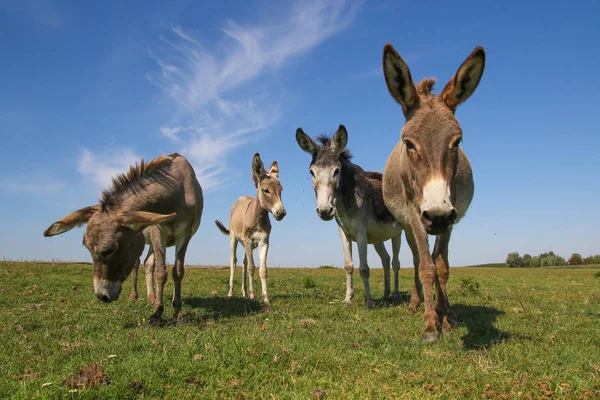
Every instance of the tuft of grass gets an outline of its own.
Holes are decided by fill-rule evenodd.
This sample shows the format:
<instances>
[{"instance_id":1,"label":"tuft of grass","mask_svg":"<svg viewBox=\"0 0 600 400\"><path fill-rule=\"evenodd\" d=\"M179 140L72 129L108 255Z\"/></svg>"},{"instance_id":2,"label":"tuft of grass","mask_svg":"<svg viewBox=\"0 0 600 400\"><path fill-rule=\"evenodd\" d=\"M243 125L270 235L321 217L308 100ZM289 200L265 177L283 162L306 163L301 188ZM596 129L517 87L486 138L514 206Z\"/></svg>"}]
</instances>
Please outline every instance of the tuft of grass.
<instances>
[{"instance_id":1,"label":"tuft of grass","mask_svg":"<svg viewBox=\"0 0 600 400\"><path fill-rule=\"evenodd\" d=\"M322 265L317 268L321 269L337 269L337 268L331 265Z\"/></svg>"},{"instance_id":2,"label":"tuft of grass","mask_svg":"<svg viewBox=\"0 0 600 400\"><path fill-rule=\"evenodd\" d=\"M596 278L600 278L600 271L599 271L595 273L594 276Z\"/></svg>"},{"instance_id":3,"label":"tuft of grass","mask_svg":"<svg viewBox=\"0 0 600 400\"><path fill-rule=\"evenodd\" d=\"M309 277L305 277L302 282L302 286L306 289L311 289L317 287L317 285L313 278Z\"/></svg>"},{"instance_id":4,"label":"tuft of grass","mask_svg":"<svg viewBox=\"0 0 600 400\"><path fill-rule=\"evenodd\" d=\"M240 273L237 269L234 297L227 298L227 268L193 268L186 270L182 291L184 317L174 321L170 301L174 283L169 276L165 290L165 324L153 325L146 323L153 310L146 300L144 280L140 278L139 301L129 304L130 279L125 282L120 299L106 305L93 296L91 265L0 262L0 387L1 398L187 398L304 398L390 399L401 398L541 398L549 396L565 398L596 398L600 380L599 289L594 269L566 269L453 268L448 283L451 322L457 322L451 334L442 336L432 345L422 344L423 304L412 317L405 302L395 307L383 306L383 269L371 269L370 286L376 309L365 309L363 283L356 277L354 302L348 306L339 301L345 294L345 272L339 269L269 268L270 314L258 301L240 297ZM400 291L411 291L414 274L412 267L400 270ZM318 283L318 290L305 290L304 282ZM485 295L473 296L472 290L484 291ZM261 288L258 275L254 287Z\"/></svg>"}]
</instances>

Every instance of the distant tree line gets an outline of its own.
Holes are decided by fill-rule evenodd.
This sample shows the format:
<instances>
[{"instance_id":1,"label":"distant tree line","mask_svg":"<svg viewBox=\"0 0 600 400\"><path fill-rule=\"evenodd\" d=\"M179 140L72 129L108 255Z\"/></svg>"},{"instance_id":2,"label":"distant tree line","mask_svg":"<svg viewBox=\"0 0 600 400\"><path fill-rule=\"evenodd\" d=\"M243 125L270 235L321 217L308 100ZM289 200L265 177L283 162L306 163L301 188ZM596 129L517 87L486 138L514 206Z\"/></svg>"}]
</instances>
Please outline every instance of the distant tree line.
<instances>
[{"instance_id":1,"label":"distant tree line","mask_svg":"<svg viewBox=\"0 0 600 400\"><path fill-rule=\"evenodd\" d=\"M537 267L554 266L575 265L579 265L600 264L600 255L595 255L584 258L578 253L573 253L567 262L567 260L551 251L540 254L537 256L532 256L529 254L525 254L522 256L517 252L513 252L508 254L506 261L507 266L515 268L524 267Z\"/></svg>"}]
</instances>

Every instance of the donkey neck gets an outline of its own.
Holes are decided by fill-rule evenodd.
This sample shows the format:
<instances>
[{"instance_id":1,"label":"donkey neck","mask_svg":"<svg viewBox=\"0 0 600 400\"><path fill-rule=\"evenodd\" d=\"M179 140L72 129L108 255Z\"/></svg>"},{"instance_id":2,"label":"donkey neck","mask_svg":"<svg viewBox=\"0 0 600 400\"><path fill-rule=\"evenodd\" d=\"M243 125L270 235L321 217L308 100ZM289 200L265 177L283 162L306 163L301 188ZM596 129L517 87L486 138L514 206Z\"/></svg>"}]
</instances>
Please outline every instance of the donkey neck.
<instances>
[{"instance_id":1,"label":"donkey neck","mask_svg":"<svg viewBox=\"0 0 600 400\"><path fill-rule=\"evenodd\" d=\"M356 167L351 161L341 161L340 181L336 191L336 207L341 206L345 208L349 208L355 205L355 197L354 193L357 184Z\"/></svg>"},{"instance_id":2,"label":"donkey neck","mask_svg":"<svg viewBox=\"0 0 600 400\"><path fill-rule=\"evenodd\" d=\"M260 200L259 194L260 188L259 188L256 195L250 203L247 210L247 213L250 213L258 222L263 221L269 221L269 211L264 208Z\"/></svg>"}]
</instances>

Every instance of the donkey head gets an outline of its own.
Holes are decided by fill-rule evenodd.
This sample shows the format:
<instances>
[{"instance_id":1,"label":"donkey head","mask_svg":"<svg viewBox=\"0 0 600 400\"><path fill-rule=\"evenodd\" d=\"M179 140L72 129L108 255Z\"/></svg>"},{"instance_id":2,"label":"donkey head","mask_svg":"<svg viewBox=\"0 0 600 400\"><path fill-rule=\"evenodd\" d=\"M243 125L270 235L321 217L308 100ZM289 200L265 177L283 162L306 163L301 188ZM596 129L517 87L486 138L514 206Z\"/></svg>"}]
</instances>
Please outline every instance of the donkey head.
<instances>
[{"instance_id":1,"label":"donkey head","mask_svg":"<svg viewBox=\"0 0 600 400\"><path fill-rule=\"evenodd\" d=\"M73 228L88 223L83 239L83 243L89 251L93 260L94 270L93 280L94 284L94 292L99 299L106 303L112 302L119 297L123 282L128 276L142 254L145 243L145 239L141 231L148 226L169 221L175 217L175 213L164 215L141 211L116 212L111 210L103 210L100 205L94 205L73 212L54 223L44 232L44 236L48 237L65 233Z\"/></svg>"},{"instance_id":2,"label":"donkey head","mask_svg":"<svg viewBox=\"0 0 600 400\"><path fill-rule=\"evenodd\" d=\"M347 129L341 124L331 140L328 136L321 136L319 139L321 146L316 143L299 127L296 132L296 140L301 149L312 155L312 159L309 169L312 178L312 182L316 197L317 205L316 211L318 216L323 220L328 221L334 218L335 212L335 208L336 194L340 185L341 178L342 164L350 159L350 153L346 148L348 137Z\"/></svg>"},{"instance_id":3,"label":"donkey head","mask_svg":"<svg viewBox=\"0 0 600 400\"><path fill-rule=\"evenodd\" d=\"M277 221L281 221L286 216L286 211L283 205L282 200L281 193L283 189L278 177L279 169L277 161L273 162L268 173L264 168L264 165L260 157L259 153L255 153L252 163L252 177L258 190L257 196L263 209L271 212Z\"/></svg>"},{"instance_id":4,"label":"donkey head","mask_svg":"<svg viewBox=\"0 0 600 400\"><path fill-rule=\"evenodd\" d=\"M458 105L468 99L477 87L483 73L485 64L485 53L483 47L477 47L462 64L454 76L447 84L439 96L431 93L435 79L425 79L415 86L408 67L392 46L388 43L383 49L383 66L386 83L391 96L401 105L406 121L401 133L402 145L400 158L398 162L402 163L402 179L408 200L419 208L422 223L429 234L445 233L456 220L457 212L453 205L457 196L453 191L453 181L456 171L462 137L462 131L454 114Z\"/></svg>"}]
</instances>

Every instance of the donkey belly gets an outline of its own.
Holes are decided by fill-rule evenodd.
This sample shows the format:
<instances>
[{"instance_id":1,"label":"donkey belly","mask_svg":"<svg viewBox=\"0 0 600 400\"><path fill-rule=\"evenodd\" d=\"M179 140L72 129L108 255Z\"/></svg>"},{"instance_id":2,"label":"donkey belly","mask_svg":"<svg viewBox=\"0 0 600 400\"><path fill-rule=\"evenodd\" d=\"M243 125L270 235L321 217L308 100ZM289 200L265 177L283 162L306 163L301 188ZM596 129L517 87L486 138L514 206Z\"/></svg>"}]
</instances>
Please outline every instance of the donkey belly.
<instances>
[{"instance_id":1,"label":"donkey belly","mask_svg":"<svg viewBox=\"0 0 600 400\"><path fill-rule=\"evenodd\" d=\"M390 224L380 224L375 222L368 225L367 234L367 242L370 244L380 243L388 240L396 236L402 232L402 226L397 222Z\"/></svg>"}]
</instances>

